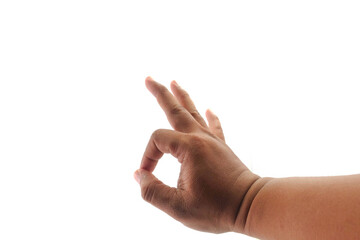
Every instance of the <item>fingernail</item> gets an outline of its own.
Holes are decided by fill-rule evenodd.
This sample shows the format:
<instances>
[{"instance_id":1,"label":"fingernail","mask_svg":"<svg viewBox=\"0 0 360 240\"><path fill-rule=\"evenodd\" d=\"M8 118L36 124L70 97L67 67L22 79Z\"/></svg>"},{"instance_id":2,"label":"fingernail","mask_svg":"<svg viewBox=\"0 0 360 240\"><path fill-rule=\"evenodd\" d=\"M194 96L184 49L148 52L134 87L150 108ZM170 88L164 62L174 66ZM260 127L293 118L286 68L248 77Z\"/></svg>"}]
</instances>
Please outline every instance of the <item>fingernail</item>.
<instances>
[{"instance_id":1,"label":"fingernail","mask_svg":"<svg viewBox=\"0 0 360 240\"><path fill-rule=\"evenodd\" d=\"M172 81L175 86L180 88L180 85L174 80Z\"/></svg>"},{"instance_id":2,"label":"fingernail","mask_svg":"<svg viewBox=\"0 0 360 240\"><path fill-rule=\"evenodd\" d=\"M145 80L150 81L154 81L154 79L150 76L149 76L145 78L147 79Z\"/></svg>"},{"instance_id":3,"label":"fingernail","mask_svg":"<svg viewBox=\"0 0 360 240\"><path fill-rule=\"evenodd\" d=\"M135 180L139 183L137 184L140 184L140 173L137 171L139 170L135 171L134 176Z\"/></svg>"}]
</instances>

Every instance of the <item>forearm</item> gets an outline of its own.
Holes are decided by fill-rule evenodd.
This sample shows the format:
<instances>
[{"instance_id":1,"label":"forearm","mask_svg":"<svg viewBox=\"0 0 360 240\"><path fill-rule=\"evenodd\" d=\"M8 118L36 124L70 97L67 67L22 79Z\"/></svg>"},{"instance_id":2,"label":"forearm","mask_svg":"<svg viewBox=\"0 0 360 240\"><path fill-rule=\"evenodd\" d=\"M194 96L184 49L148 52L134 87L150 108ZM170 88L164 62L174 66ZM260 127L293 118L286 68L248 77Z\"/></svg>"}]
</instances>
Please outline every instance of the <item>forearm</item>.
<instances>
[{"instance_id":1,"label":"forearm","mask_svg":"<svg viewBox=\"0 0 360 240\"><path fill-rule=\"evenodd\" d=\"M244 231L245 234L262 239L328 239L360 239L360 175L350 175L348 176L320 177L298 177L273 179L265 184L256 194L250 206Z\"/></svg>"}]
</instances>

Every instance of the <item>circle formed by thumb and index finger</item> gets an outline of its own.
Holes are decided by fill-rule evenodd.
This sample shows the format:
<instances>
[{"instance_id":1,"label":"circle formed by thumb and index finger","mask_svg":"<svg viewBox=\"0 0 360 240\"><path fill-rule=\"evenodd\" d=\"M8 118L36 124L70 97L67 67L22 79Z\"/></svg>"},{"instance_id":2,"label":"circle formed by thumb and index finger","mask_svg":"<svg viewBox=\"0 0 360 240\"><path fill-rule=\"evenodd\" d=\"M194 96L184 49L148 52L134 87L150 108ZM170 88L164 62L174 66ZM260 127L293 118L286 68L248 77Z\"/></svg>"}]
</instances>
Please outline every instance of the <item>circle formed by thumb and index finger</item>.
<instances>
[{"instance_id":1,"label":"circle formed by thumb and index finger","mask_svg":"<svg viewBox=\"0 0 360 240\"><path fill-rule=\"evenodd\" d=\"M154 131L150 139L146 148L140 165L140 169L144 169L152 173L157 164L158 160L162 157L164 153L171 153L174 157L178 158L181 150L185 143L184 139L185 135L184 133L166 129L159 129Z\"/></svg>"}]
</instances>

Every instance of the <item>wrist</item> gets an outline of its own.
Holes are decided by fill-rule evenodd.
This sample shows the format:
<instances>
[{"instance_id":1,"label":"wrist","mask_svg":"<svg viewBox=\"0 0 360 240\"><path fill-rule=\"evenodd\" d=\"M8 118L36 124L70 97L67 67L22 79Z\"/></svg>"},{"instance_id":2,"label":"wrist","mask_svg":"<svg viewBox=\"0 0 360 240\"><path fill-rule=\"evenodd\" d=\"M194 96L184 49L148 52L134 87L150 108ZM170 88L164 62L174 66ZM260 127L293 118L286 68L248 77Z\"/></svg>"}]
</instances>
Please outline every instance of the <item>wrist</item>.
<instances>
[{"instance_id":1,"label":"wrist","mask_svg":"<svg viewBox=\"0 0 360 240\"><path fill-rule=\"evenodd\" d=\"M241 198L236 211L233 226L233 232L236 232L248 235L250 235L250 223L249 218L251 218L251 211L250 211L253 206L252 204L254 200L259 193L265 186L267 184L275 178L267 177L261 177L255 174L251 173L252 175L247 186L247 189L245 193L242 193L242 198Z\"/></svg>"}]
</instances>

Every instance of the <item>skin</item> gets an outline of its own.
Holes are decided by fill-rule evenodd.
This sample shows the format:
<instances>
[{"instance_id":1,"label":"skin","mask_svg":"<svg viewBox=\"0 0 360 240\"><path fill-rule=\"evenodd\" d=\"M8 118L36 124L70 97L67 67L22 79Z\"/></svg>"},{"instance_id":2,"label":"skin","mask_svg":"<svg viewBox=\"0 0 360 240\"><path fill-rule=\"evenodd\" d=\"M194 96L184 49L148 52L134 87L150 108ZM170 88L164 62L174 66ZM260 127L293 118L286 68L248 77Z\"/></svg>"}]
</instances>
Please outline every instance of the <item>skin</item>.
<instances>
[{"instance_id":1,"label":"skin","mask_svg":"<svg viewBox=\"0 0 360 240\"><path fill-rule=\"evenodd\" d=\"M154 95L167 117L174 130L160 129L154 131L145 150L139 169L133 174L140 186L143 199L166 213L186 226L197 230L215 233L220 233L232 231L263 239L360 239L360 175L356 175L329 177L275 178L261 177L251 172L241 161L226 144L219 119L211 110L206 111L207 124L197 110L188 93L174 81L171 82L171 91L148 76L145 81L147 89ZM181 164L181 168L178 183L176 188L169 187L156 178L152 173L164 152L173 155Z\"/></svg>"}]
</instances>

